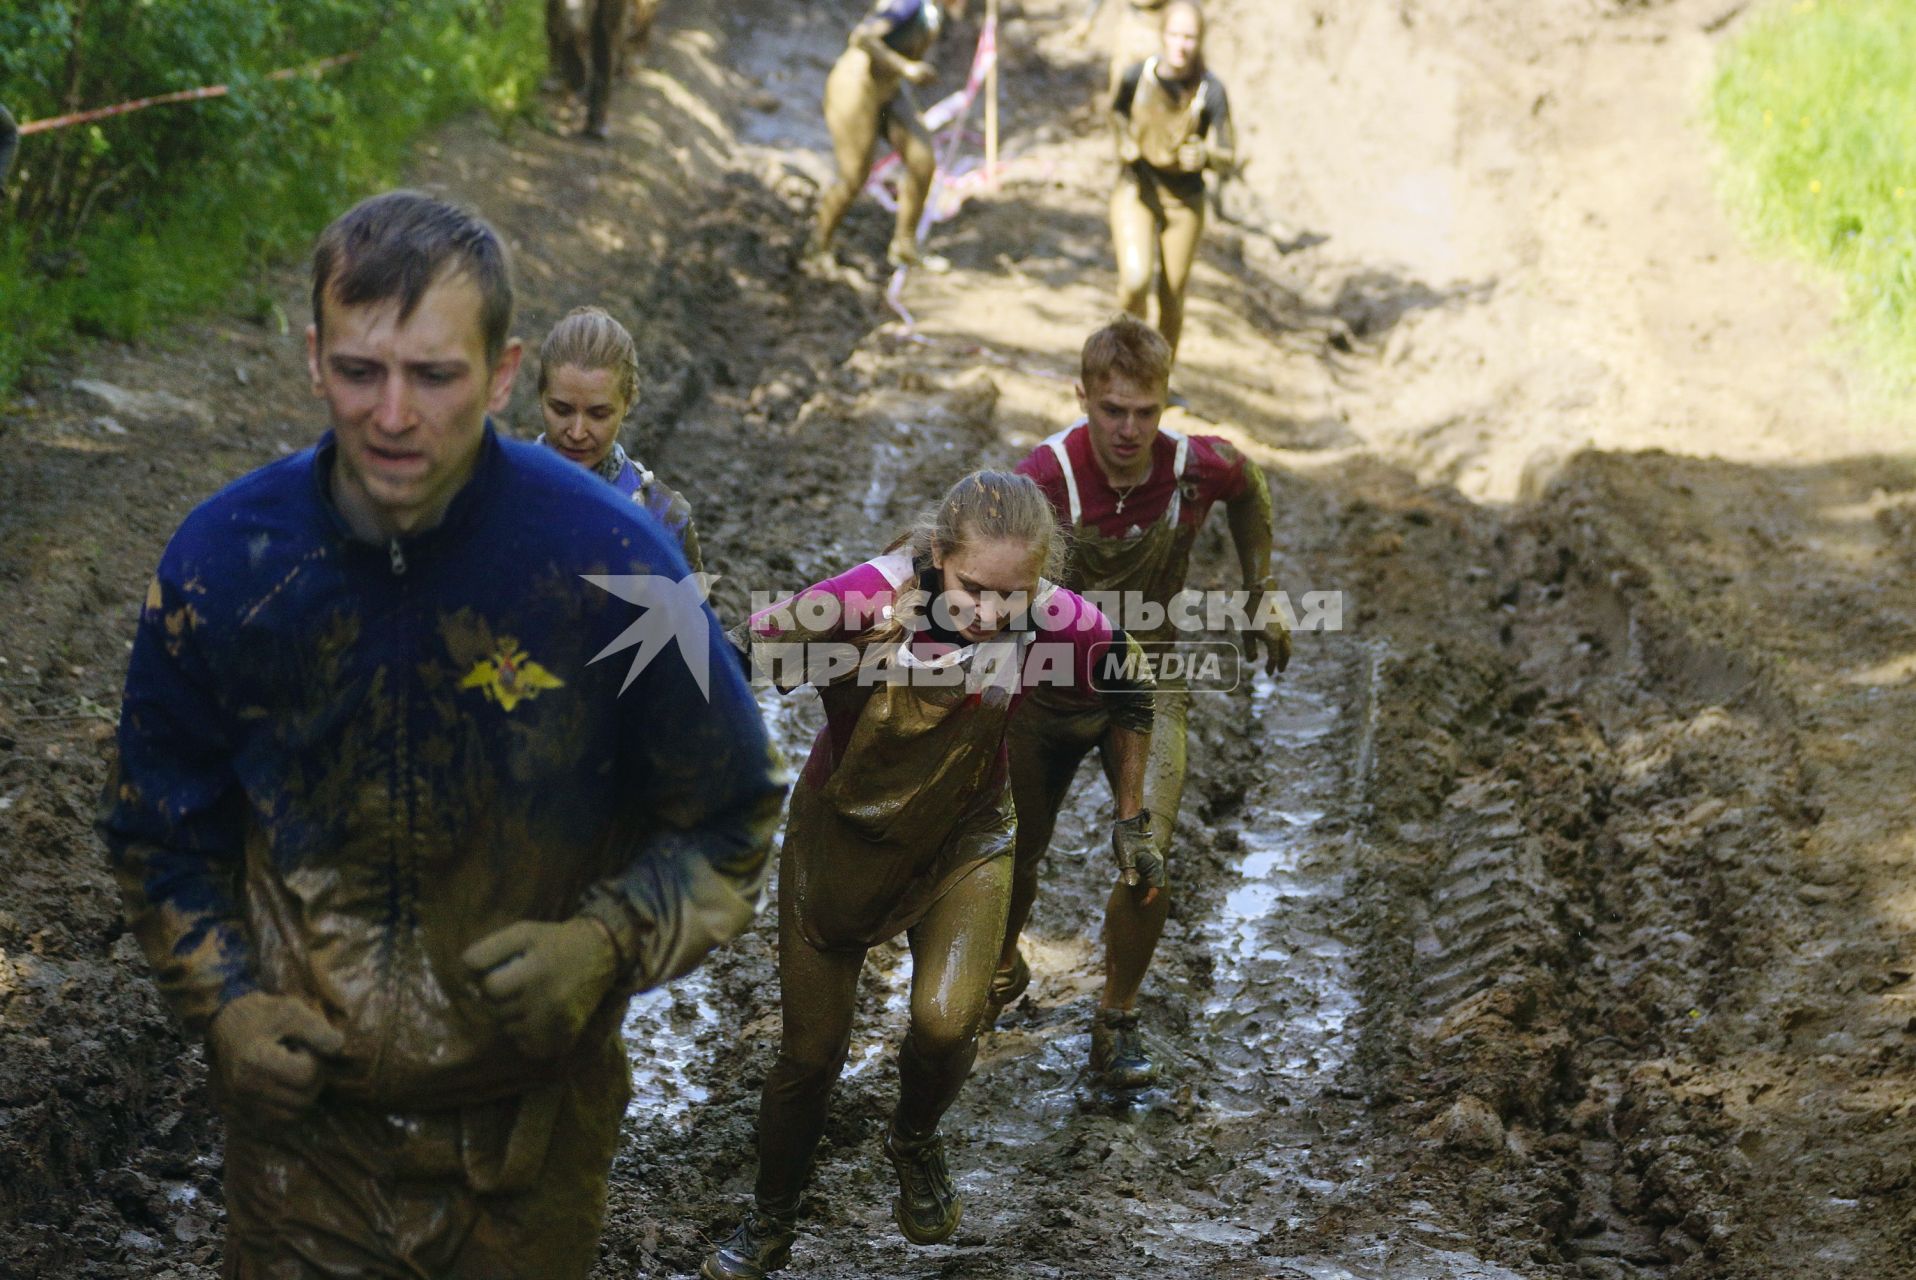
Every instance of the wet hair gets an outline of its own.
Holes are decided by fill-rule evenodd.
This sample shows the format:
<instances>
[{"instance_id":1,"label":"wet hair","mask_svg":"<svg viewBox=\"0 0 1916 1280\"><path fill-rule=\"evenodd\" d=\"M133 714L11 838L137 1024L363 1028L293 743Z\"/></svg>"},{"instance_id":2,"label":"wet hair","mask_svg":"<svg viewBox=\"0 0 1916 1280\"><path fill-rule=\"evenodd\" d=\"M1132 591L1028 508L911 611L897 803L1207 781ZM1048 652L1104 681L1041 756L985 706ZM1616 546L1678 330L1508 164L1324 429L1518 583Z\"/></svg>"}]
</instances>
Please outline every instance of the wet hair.
<instances>
[{"instance_id":1,"label":"wet hair","mask_svg":"<svg viewBox=\"0 0 1916 1280\"><path fill-rule=\"evenodd\" d=\"M934 549L944 557L982 542L1009 541L1030 547L1044 576L1055 578L1062 571L1066 541L1055 512L1037 484L1028 477L1012 472L979 470L956 481L937 504L924 510L889 550L908 546L919 566L930 564Z\"/></svg>"},{"instance_id":2,"label":"wet hair","mask_svg":"<svg viewBox=\"0 0 1916 1280\"><path fill-rule=\"evenodd\" d=\"M607 369L616 371L615 393L628 408L637 396L639 377L638 357L633 337L619 322L598 306L582 306L570 311L547 335L541 347L537 389L542 395L547 388L551 369L570 366L589 371Z\"/></svg>"},{"instance_id":3,"label":"wet hair","mask_svg":"<svg viewBox=\"0 0 1916 1280\"><path fill-rule=\"evenodd\" d=\"M1129 314L1121 314L1088 337L1081 351L1080 381L1087 395L1095 395L1113 375L1121 377L1143 389L1162 390L1168 386L1173 359L1170 345L1156 330Z\"/></svg>"},{"instance_id":4,"label":"wet hair","mask_svg":"<svg viewBox=\"0 0 1916 1280\"><path fill-rule=\"evenodd\" d=\"M1197 19L1198 33L1197 45L1193 52L1191 74L1201 79L1208 71L1203 52L1203 45L1208 26L1208 21L1198 0L1169 0L1162 8L1159 18L1159 31L1161 36L1173 13L1186 9Z\"/></svg>"},{"instance_id":5,"label":"wet hair","mask_svg":"<svg viewBox=\"0 0 1916 1280\"><path fill-rule=\"evenodd\" d=\"M511 326L514 298L508 254L497 234L484 220L464 209L416 191L396 190L366 199L334 221L320 236L312 258L312 301L314 324L323 339L324 300L328 294L341 306L357 306L397 299L400 322L409 319L428 290L449 272L461 272L475 284L481 296L481 326L487 363L495 366L505 348Z\"/></svg>"},{"instance_id":6,"label":"wet hair","mask_svg":"<svg viewBox=\"0 0 1916 1280\"><path fill-rule=\"evenodd\" d=\"M1201 42L1208 26L1207 20L1199 0L1170 0L1162 6L1159 17L1159 28L1161 32L1172 13L1179 10L1188 10L1197 18L1199 29L1199 38Z\"/></svg>"}]
</instances>

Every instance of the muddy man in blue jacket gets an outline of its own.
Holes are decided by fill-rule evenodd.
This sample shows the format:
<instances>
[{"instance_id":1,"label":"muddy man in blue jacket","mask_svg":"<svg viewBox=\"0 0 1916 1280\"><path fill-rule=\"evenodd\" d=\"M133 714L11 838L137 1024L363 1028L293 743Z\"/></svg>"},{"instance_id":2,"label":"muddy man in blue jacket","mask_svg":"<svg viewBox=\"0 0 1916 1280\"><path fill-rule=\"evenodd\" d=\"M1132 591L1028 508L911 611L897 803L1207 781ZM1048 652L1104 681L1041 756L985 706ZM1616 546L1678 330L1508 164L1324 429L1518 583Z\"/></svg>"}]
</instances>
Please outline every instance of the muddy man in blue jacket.
<instances>
[{"instance_id":1,"label":"muddy man in blue jacket","mask_svg":"<svg viewBox=\"0 0 1916 1280\"><path fill-rule=\"evenodd\" d=\"M684 973L751 920L784 787L756 707L672 535L626 495L548 449L498 438L487 417L506 403L519 362L506 253L493 230L468 213L417 193L395 192L362 203L324 232L314 257L310 373L333 425L315 446L237 480L190 513L167 547L139 618L102 826L132 925L175 1012L206 1039L215 1095L225 1121L226 1276L586 1277L596 1257L611 1159L631 1086L618 1027L628 995Z\"/></svg>"}]
</instances>

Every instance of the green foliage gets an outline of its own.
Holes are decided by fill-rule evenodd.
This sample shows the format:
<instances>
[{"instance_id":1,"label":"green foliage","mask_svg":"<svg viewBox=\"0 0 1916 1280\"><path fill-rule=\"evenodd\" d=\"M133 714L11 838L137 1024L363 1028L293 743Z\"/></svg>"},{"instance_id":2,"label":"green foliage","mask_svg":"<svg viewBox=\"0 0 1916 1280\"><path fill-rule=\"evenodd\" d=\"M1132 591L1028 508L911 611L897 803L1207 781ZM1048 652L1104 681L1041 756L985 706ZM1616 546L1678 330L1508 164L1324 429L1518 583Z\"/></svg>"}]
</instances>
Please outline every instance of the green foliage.
<instances>
[{"instance_id":1,"label":"green foliage","mask_svg":"<svg viewBox=\"0 0 1916 1280\"><path fill-rule=\"evenodd\" d=\"M12 385L25 361L79 333L131 337L171 318L217 303L271 262L303 249L327 221L358 197L394 180L408 143L424 129L460 111L484 107L502 126L528 109L544 60L542 0L5 0L0 5L0 100L23 122L125 100L221 83L233 87L229 97L167 106L26 137L0 211L0 395ZM273 81L268 73L352 51L363 56L337 71Z\"/></svg>"},{"instance_id":2,"label":"green foliage","mask_svg":"<svg viewBox=\"0 0 1916 1280\"><path fill-rule=\"evenodd\" d=\"M1727 177L1733 199L1759 235L1836 271L1867 338L1887 362L1907 370L1916 354L1916 5L1906 0L1784 0L1763 11L1727 50L1715 81L1711 109L1715 130L1728 155Z\"/></svg>"}]
</instances>

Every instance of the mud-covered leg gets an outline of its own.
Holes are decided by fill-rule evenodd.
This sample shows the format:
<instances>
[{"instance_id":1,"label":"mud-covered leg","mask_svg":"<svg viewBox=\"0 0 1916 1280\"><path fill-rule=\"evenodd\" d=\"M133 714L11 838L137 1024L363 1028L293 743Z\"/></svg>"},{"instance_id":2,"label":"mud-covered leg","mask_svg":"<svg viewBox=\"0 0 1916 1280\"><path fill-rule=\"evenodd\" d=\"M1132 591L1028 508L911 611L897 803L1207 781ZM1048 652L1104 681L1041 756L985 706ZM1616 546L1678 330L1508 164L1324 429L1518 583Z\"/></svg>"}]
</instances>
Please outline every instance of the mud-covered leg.
<instances>
[{"instance_id":1,"label":"mud-covered leg","mask_svg":"<svg viewBox=\"0 0 1916 1280\"><path fill-rule=\"evenodd\" d=\"M565 0L546 0L545 20L549 59L548 75L562 87L574 93L584 92L587 81L587 67L580 54L577 37L567 12Z\"/></svg>"},{"instance_id":2,"label":"mud-covered leg","mask_svg":"<svg viewBox=\"0 0 1916 1280\"><path fill-rule=\"evenodd\" d=\"M836 171L835 181L820 197L815 228L807 250L808 254L825 253L869 173L872 148L878 135L882 105L878 100L869 73L855 63L841 62L828 78L823 110L832 139Z\"/></svg>"},{"instance_id":3,"label":"mud-covered leg","mask_svg":"<svg viewBox=\"0 0 1916 1280\"><path fill-rule=\"evenodd\" d=\"M1104 929L1106 980L1093 1042L1093 1063L1111 1085L1129 1088L1151 1083L1156 1074L1138 1034L1135 1004L1169 913L1172 888L1170 884L1147 906L1136 891L1120 884L1114 887L1108 899ZM1144 801L1157 845L1171 865L1171 844L1185 779L1188 695L1183 689L1160 689L1156 697L1155 717L1144 785Z\"/></svg>"},{"instance_id":4,"label":"mud-covered leg","mask_svg":"<svg viewBox=\"0 0 1916 1280\"><path fill-rule=\"evenodd\" d=\"M1111 197L1110 218L1118 277L1117 301L1120 308L1142 320L1148 320L1148 306L1152 283L1157 267L1158 218L1148 203L1138 179L1128 171L1120 177Z\"/></svg>"},{"instance_id":5,"label":"mud-covered leg","mask_svg":"<svg viewBox=\"0 0 1916 1280\"><path fill-rule=\"evenodd\" d=\"M937 1125L963 1086L974 1061L992 973L999 952L1010 893L1011 859L999 856L977 867L940 899L910 933L913 962L910 1029L899 1056L900 1091L897 1109L884 1146L900 1180L900 1195L893 1208L902 1233L915 1244L931 1244L949 1238L958 1225L963 1207L950 1178Z\"/></svg>"},{"instance_id":6,"label":"mud-covered leg","mask_svg":"<svg viewBox=\"0 0 1916 1280\"><path fill-rule=\"evenodd\" d=\"M1028 704L1013 718L1007 737L1010 761L1010 781L1017 818L1013 875L1004 943L993 980L991 1016L1021 995L1030 973L1019 950L1019 940L1037 896L1042 863L1055 829L1057 816L1083 757L1097 739L1102 720L1088 732L1070 733L1068 720Z\"/></svg>"},{"instance_id":7,"label":"mud-covered leg","mask_svg":"<svg viewBox=\"0 0 1916 1280\"><path fill-rule=\"evenodd\" d=\"M919 259L916 236L936 169L935 146L908 89L902 87L885 112L887 139L900 156L904 169L893 235L887 258L895 265L916 263Z\"/></svg>"},{"instance_id":8,"label":"mud-covered leg","mask_svg":"<svg viewBox=\"0 0 1916 1280\"><path fill-rule=\"evenodd\" d=\"M1174 359L1177 353L1183 324L1185 290L1195 259L1205 220L1204 196L1200 193L1188 201L1166 193L1162 202L1163 228L1161 235L1161 271L1158 290L1159 302L1159 330L1171 347Z\"/></svg>"},{"instance_id":9,"label":"mud-covered leg","mask_svg":"<svg viewBox=\"0 0 1916 1280\"><path fill-rule=\"evenodd\" d=\"M587 121L583 133L589 137L602 140L608 136L607 118L610 95L618 64L623 58L625 22L628 10L628 0L597 0L593 7L590 37L591 67L587 93L588 101Z\"/></svg>"},{"instance_id":10,"label":"mud-covered leg","mask_svg":"<svg viewBox=\"0 0 1916 1280\"><path fill-rule=\"evenodd\" d=\"M708 1280L754 1280L785 1265L794 1233L798 1207L826 1121L830 1097L848 1052L862 951L822 952L811 946L800 934L789 888L780 888L780 965L782 1029L780 1052L763 1086L758 1127L758 1167L753 1208L743 1225L705 1260L700 1274Z\"/></svg>"}]
</instances>

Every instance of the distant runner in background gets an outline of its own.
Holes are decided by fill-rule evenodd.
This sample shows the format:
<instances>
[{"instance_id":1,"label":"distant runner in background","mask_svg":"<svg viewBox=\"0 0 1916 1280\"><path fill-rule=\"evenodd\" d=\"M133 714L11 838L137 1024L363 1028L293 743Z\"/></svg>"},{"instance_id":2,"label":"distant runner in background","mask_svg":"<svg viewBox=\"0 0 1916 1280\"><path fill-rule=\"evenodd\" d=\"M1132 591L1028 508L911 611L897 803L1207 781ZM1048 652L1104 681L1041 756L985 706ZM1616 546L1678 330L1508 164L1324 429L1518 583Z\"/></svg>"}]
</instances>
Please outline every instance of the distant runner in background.
<instances>
[{"instance_id":1,"label":"distant runner in background","mask_svg":"<svg viewBox=\"0 0 1916 1280\"><path fill-rule=\"evenodd\" d=\"M643 49L661 0L546 0L546 26L551 74L574 94L583 96L588 114L581 134L600 141L608 138L607 114L612 82L623 75L626 57Z\"/></svg>"},{"instance_id":2,"label":"distant runner in background","mask_svg":"<svg viewBox=\"0 0 1916 1280\"><path fill-rule=\"evenodd\" d=\"M920 257L915 234L936 168L933 142L911 88L931 84L936 72L925 59L945 23L946 13L962 17L965 0L916 0L878 0L870 14L852 31L846 48L827 78L823 108L833 143L838 178L819 200L816 225L805 255L812 262L828 261L835 233L870 173L873 147L881 133L901 157L904 169L894 232L886 256L894 266L922 265L942 270L947 264L934 256Z\"/></svg>"},{"instance_id":3,"label":"distant runner in background","mask_svg":"<svg viewBox=\"0 0 1916 1280\"><path fill-rule=\"evenodd\" d=\"M1155 278L1158 303L1158 328L1176 356L1183 325L1184 292L1205 220L1205 170L1226 174L1235 166L1235 138L1223 83L1205 69L1202 55L1203 17L1194 0L1170 0L1162 8L1161 52L1125 69L1110 104L1121 173L1111 199L1110 216L1118 270L1119 306L1144 320Z\"/></svg>"},{"instance_id":4,"label":"distant runner in background","mask_svg":"<svg viewBox=\"0 0 1916 1280\"><path fill-rule=\"evenodd\" d=\"M638 396L639 373L636 347L628 331L600 307L588 306L574 309L548 335L541 346L538 379L539 402L546 429L537 442L594 471L658 519L675 538L694 572L704 571L690 503L625 451L617 439L621 424Z\"/></svg>"}]
</instances>

